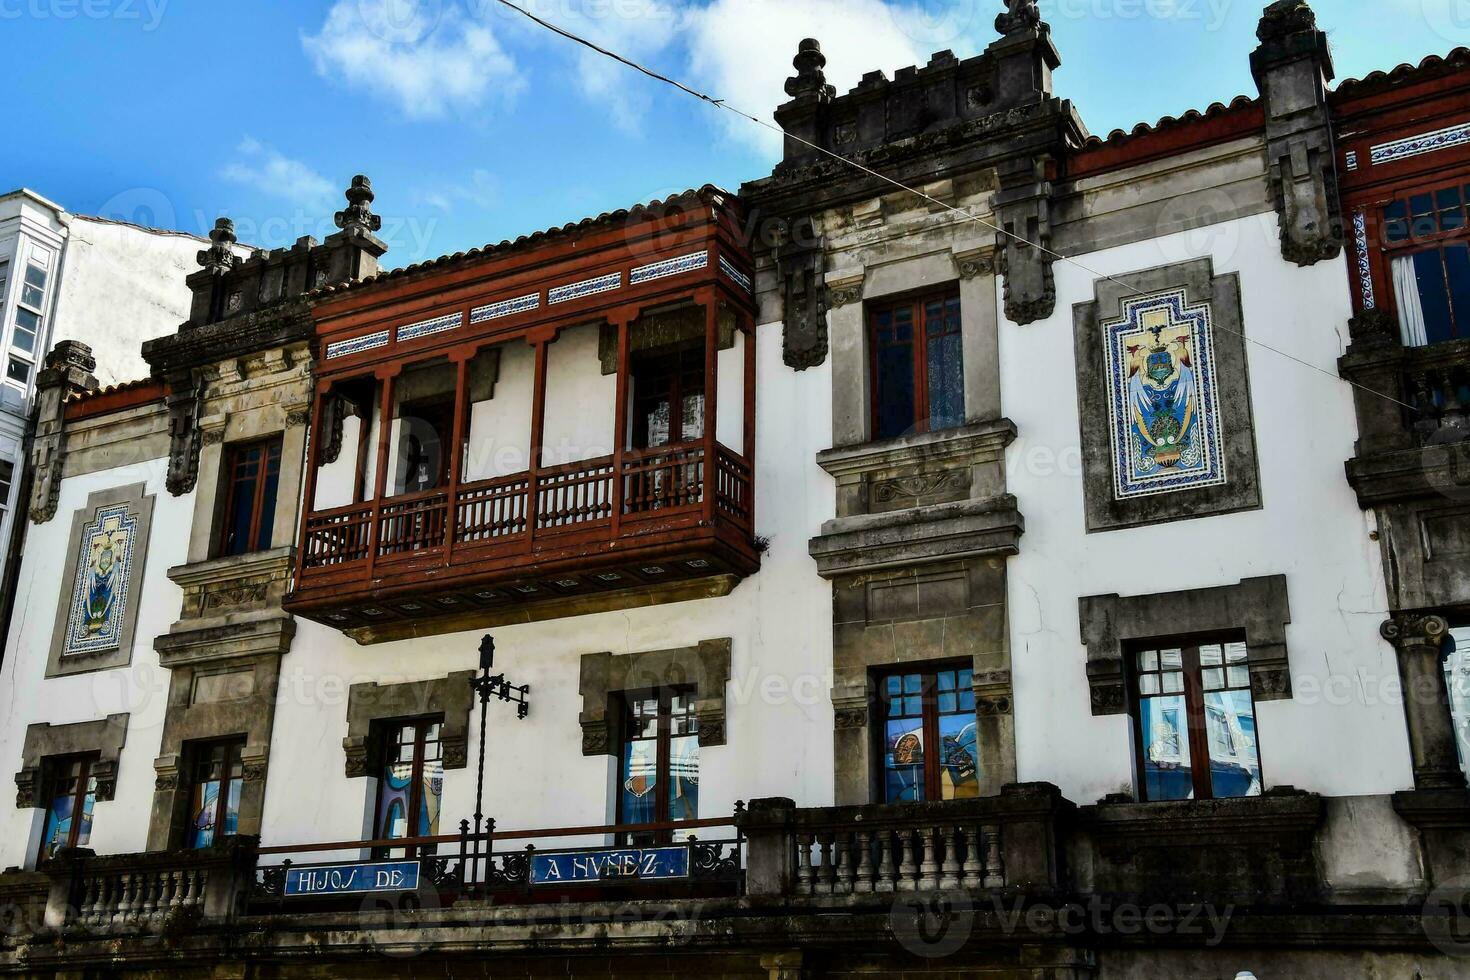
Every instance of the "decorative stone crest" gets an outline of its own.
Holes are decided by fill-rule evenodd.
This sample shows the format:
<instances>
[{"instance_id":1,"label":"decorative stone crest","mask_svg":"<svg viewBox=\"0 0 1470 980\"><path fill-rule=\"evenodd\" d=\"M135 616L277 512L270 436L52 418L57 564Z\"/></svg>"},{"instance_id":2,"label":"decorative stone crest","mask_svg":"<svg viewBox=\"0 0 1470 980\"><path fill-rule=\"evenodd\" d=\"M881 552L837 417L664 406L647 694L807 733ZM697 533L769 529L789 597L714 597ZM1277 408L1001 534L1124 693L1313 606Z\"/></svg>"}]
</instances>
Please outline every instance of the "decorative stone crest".
<instances>
[{"instance_id":1,"label":"decorative stone crest","mask_svg":"<svg viewBox=\"0 0 1470 980\"><path fill-rule=\"evenodd\" d=\"M800 371L824 363L828 352L827 291L822 282L822 248L811 219L806 217L789 222L783 220L776 222L772 232L773 248L781 278L783 303L784 331L783 359L788 366Z\"/></svg>"},{"instance_id":2,"label":"decorative stone crest","mask_svg":"<svg viewBox=\"0 0 1470 980\"><path fill-rule=\"evenodd\" d=\"M36 523L44 523L54 517L57 509L65 454L64 423L65 405L71 396L95 391L99 385L93 373L96 363L89 346L76 341L65 340L58 343L46 356L43 369L38 373L35 418L35 433L31 458L33 478L28 516Z\"/></svg>"},{"instance_id":3,"label":"decorative stone crest","mask_svg":"<svg viewBox=\"0 0 1470 980\"><path fill-rule=\"evenodd\" d=\"M811 38L800 40L798 52L792 63L798 74L787 79L784 86L786 93L794 99L810 99L820 101L829 101L835 96L835 88L827 83L823 69L826 64L826 58L821 52L819 40Z\"/></svg>"},{"instance_id":4,"label":"decorative stone crest","mask_svg":"<svg viewBox=\"0 0 1470 980\"><path fill-rule=\"evenodd\" d=\"M1039 10L1036 0L1006 0L1006 11L998 15L995 22L995 30L1004 36L1037 28L1041 21Z\"/></svg>"},{"instance_id":5,"label":"decorative stone crest","mask_svg":"<svg viewBox=\"0 0 1470 980\"><path fill-rule=\"evenodd\" d=\"M166 399L169 416L168 426L170 441L166 487L171 495L179 496L192 491L197 482L199 455L204 441L198 419L199 404L197 382L192 372L183 372L180 378L171 381L169 394Z\"/></svg>"},{"instance_id":6,"label":"decorative stone crest","mask_svg":"<svg viewBox=\"0 0 1470 980\"><path fill-rule=\"evenodd\" d=\"M348 235L369 234L379 231L382 225L381 217L372 213L371 205L375 198L369 178L364 175L357 175L352 178L351 186L345 191L345 196L349 203L345 209L336 213L334 219L336 226Z\"/></svg>"},{"instance_id":7,"label":"decorative stone crest","mask_svg":"<svg viewBox=\"0 0 1470 980\"><path fill-rule=\"evenodd\" d=\"M215 276L224 276L241 264L241 258L232 250L238 240L236 236L233 221L226 217L219 217L208 236L211 242L211 246L197 253L197 260L203 270Z\"/></svg>"}]
</instances>

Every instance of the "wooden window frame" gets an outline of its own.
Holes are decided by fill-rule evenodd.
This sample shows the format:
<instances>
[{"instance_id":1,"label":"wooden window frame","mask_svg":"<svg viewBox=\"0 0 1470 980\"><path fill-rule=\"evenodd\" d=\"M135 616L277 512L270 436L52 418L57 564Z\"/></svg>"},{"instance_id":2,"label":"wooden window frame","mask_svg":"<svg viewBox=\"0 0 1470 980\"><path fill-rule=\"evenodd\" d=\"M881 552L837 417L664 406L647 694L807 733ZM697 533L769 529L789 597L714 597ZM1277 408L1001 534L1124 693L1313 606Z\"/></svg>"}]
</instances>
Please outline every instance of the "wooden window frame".
<instances>
[{"instance_id":1,"label":"wooden window frame","mask_svg":"<svg viewBox=\"0 0 1470 980\"><path fill-rule=\"evenodd\" d=\"M617 768L616 797L616 821L620 826L626 823L623 787L628 777L626 747L630 742L651 740L646 737L635 737L633 706L635 702L654 699L658 700L657 730L652 740L656 740L654 824L669 824L666 828L645 833L621 835L628 845L637 842L663 844L670 843L677 822L672 819L669 806L669 789L672 783L671 768L671 746L674 715L671 701L678 696L687 697L687 706L682 714L696 726L689 734L697 734L698 719L694 706L698 689L693 685L674 685L655 689L622 692L619 697L621 722Z\"/></svg>"},{"instance_id":2,"label":"wooden window frame","mask_svg":"<svg viewBox=\"0 0 1470 980\"><path fill-rule=\"evenodd\" d=\"M283 455L283 434L278 434L260 439L226 444L221 469L224 488L216 545L217 556L224 557L254 553L262 549L255 547L265 512L265 488L269 481L272 448L276 451L275 461L277 484L276 499L270 503L273 508L279 503L279 481ZM240 482L235 475L245 454L256 449L261 449L258 472L254 483L251 519L246 537L248 546L242 550L231 550L233 523L231 519L238 497Z\"/></svg>"},{"instance_id":3,"label":"wooden window frame","mask_svg":"<svg viewBox=\"0 0 1470 980\"><path fill-rule=\"evenodd\" d=\"M413 759L409 788L408 826L412 830L416 825L417 817L423 805L423 780L429 729L436 724L440 726L438 740L442 754L444 717L437 715L426 715L416 717L379 721L376 735L377 767L377 784L375 788L373 836L378 837L384 830L383 794L382 787L383 771L388 764L389 750L396 742L396 732L405 727L414 726ZM401 850L405 859L435 853L434 845L408 846L399 848L383 847L374 849L374 858L388 858L393 851ZM411 839L417 835L410 831L406 836ZM385 836L377 839L390 839Z\"/></svg>"},{"instance_id":4,"label":"wooden window frame","mask_svg":"<svg viewBox=\"0 0 1470 980\"><path fill-rule=\"evenodd\" d=\"M48 859L46 852L48 842L44 834L44 828L50 823L55 800L59 794L55 790L60 779L70 777L61 773L62 768L69 770L74 763L81 766L76 789L71 794L73 810L72 823L64 847L73 848L77 846L81 823L80 817L86 797L93 767L99 760L97 753L80 753L68 755L51 757L45 760L46 771L44 786L46 805L43 820L43 831L38 853L38 861Z\"/></svg>"},{"instance_id":5,"label":"wooden window frame","mask_svg":"<svg viewBox=\"0 0 1470 980\"><path fill-rule=\"evenodd\" d=\"M938 698L939 693L937 675L942 672L972 670L971 663L958 661L951 663L899 665L883 669L875 674L876 697L875 722L871 727L874 744L873 757L875 764L873 797L877 803L886 804L886 729L888 720L886 683L889 678L918 674L922 678L921 701L921 718L924 744L924 803L953 802L942 798L942 758L938 750L940 746ZM977 776L981 760L976 758ZM961 692L957 679L956 693ZM976 745L977 756L981 747Z\"/></svg>"},{"instance_id":6,"label":"wooden window frame","mask_svg":"<svg viewBox=\"0 0 1470 980\"><path fill-rule=\"evenodd\" d=\"M1426 185L1422 183L1396 188L1391 197L1376 204L1377 216L1383 230L1380 248L1383 266L1383 276L1396 311L1399 299L1392 272L1392 264L1395 259L1433 251L1438 254L1447 287L1449 282L1449 271L1445 264L1446 245L1470 244L1470 172L1455 179ZM1434 220L1439 223L1438 195L1445 190L1459 190L1461 223L1458 228L1419 235L1414 233L1415 217L1412 211L1412 198L1426 195L1430 196ZM1458 312L1451 297L1449 309L1452 340L1470 340L1470 311ZM1406 226L1406 237L1399 241L1389 241L1389 224L1395 220L1402 220ZM1389 219L1387 210L1400 202L1404 205L1405 215L1403 219Z\"/></svg>"},{"instance_id":7,"label":"wooden window frame","mask_svg":"<svg viewBox=\"0 0 1470 980\"><path fill-rule=\"evenodd\" d=\"M243 757L247 739L243 736L233 736L190 743L188 756L189 772L188 792L186 802L184 834L186 847L192 847L188 840L192 832L190 824L194 815L193 805L196 791L204 781L199 778L201 765L207 761L216 748L224 748L224 755L220 787L215 803L214 823L215 831L210 847L219 846L225 838L235 836L239 833L226 833L225 828L229 805L229 785L233 778L230 774L238 761L241 768L243 785Z\"/></svg>"},{"instance_id":8,"label":"wooden window frame","mask_svg":"<svg viewBox=\"0 0 1470 980\"><path fill-rule=\"evenodd\" d=\"M929 321L924 310L929 303L939 302L942 309L952 301L962 304L954 330L934 334L941 337L952 333L963 336L962 302L958 285L952 284L945 287L896 298L887 298L866 303L864 313L866 321L868 356L868 377L867 382L870 405L869 420L871 439L897 438L891 435L879 437L881 410L879 383L879 360L878 317L885 312L894 313L903 308L911 308L913 316L913 334L909 344L912 351L914 397L912 431L923 434L931 431L931 407L929 403Z\"/></svg>"},{"instance_id":9,"label":"wooden window frame","mask_svg":"<svg viewBox=\"0 0 1470 980\"><path fill-rule=\"evenodd\" d=\"M703 440L704 431L690 437L685 433L684 416L684 397L695 392L685 390L686 375L699 374L698 394L703 398L708 397L709 379L705 377L706 359L704 337L695 341L678 344L668 348L640 352L629 357L629 368L631 412L631 430L628 436L630 449L666 449L690 444ZM647 426L647 411L642 407L651 396L643 389L653 381L666 381L669 400L669 440L658 446L649 445ZM698 356L697 371L684 365L685 359ZM712 421L706 411L704 420L706 430Z\"/></svg>"},{"instance_id":10,"label":"wooden window frame","mask_svg":"<svg viewBox=\"0 0 1470 980\"><path fill-rule=\"evenodd\" d=\"M1213 791L1202 675L1199 660L1199 647L1235 643L1246 645L1246 636L1243 630L1197 634L1175 635L1129 642L1125 647L1125 665L1129 677L1132 729L1134 738L1135 776L1140 800L1144 802L1171 802L1150 800L1147 793L1146 756L1142 719L1144 700L1168 695L1143 695L1140 690L1140 679L1143 673L1137 667L1138 653L1178 648L1181 654L1186 722L1186 738L1190 754L1193 800L1217 799ZM1265 780L1258 739L1256 746L1257 764L1261 767L1263 792ZM1228 686L1221 691L1240 690L1239 686ZM1251 692L1254 718L1255 693ZM1249 678L1244 690L1251 691ZM1196 760L1203 760L1204 765L1198 765Z\"/></svg>"}]
</instances>

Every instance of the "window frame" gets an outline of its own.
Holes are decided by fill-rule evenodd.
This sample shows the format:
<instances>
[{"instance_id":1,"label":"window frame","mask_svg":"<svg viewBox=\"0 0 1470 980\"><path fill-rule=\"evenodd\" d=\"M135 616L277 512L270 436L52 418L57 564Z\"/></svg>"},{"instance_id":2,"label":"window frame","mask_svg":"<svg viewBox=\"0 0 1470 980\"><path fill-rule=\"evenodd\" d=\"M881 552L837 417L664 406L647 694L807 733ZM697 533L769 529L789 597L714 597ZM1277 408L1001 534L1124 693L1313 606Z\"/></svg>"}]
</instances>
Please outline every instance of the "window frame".
<instances>
[{"instance_id":1,"label":"window frame","mask_svg":"<svg viewBox=\"0 0 1470 980\"><path fill-rule=\"evenodd\" d=\"M939 728L941 713L938 707L938 674L953 671L957 674L955 693L960 695L968 689L973 696L973 686L965 688L959 684L959 673L970 670L973 685L973 664L964 661L888 666L874 673L876 703L873 715L876 723L871 726L874 745L873 799L880 804L888 804L886 774L888 702L886 687L889 678L918 674L921 678L921 715L924 744L924 796L923 803L947 803L970 797L957 797L953 800L945 800L942 795L943 757L938 750L942 743ZM981 765L977 709L972 708L970 712L976 723L975 765L977 786L980 782ZM943 712L945 716L963 714L963 709L955 712Z\"/></svg>"},{"instance_id":2,"label":"window frame","mask_svg":"<svg viewBox=\"0 0 1470 980\"><path fill-rule=\"evenodd\" d=\"M671 703L675 697L686 697L688 705L682 715L692 723L692 728L679 737L698 736L698 716L694 706L698 696L697 686L692 685L675 685L621 692L618 696L620 717L617 764L615 822L621 826L627 824L624 796L624 786L628 778L627 765L627 747L630 742L650 739L633 735L635 725L634 704L639 701L658 699L655 758L654 825L684 823L672 819L669 802L669 789L672 784L671 749L674 714ZM676 826L649 831L620 834L623 844L666 844L672 842Z\"/></svg>"},{"instance_id":3,"label":"window frame","mask_svg":"<svg viewBox=\"0 0 1470 980\"><path fill-rule=\"evenodd\" d=\"M1221 797L1214 794L1204 700L1205 693L1199 658L1199 648L1212 645L1239 644L1248 648L1245 630L1226 630L1184 634L1175 634L1128 641L1124 647L1130 706L1131 725L1134 747L1134 770L1139 802L1184 802L1177 800L1151 800L1147 794L1146 755L1147 750L1143 730L1143 706L1145 700L1169 694L1142 695L1140 688L1141 673L1137 666L1138 653L1178 648L1181 652L1181 668L1186 719L1185 737L1190 753L1193 794L1188 800L1240 799L1244 797ZM1267 784L1257 727L1255 751L1263 794ZM1251 695L1252 717L1255 718L1256 701L1249 677L1250 655L1246 652L1247 683L1244 689ZM1220 690L1237 690L1241 688L1228 686ZM1195 765L1196 760L1204 760L1205 765Z\"/></svg>"},{"instance_id":4,"label":"window frame","mask_svg":"<svg viewBox=\"0 0 1470 980\"><path fill-rule=\"evenodd\" d=\"M101 757L96 752L85 752L47 758L44 762L43 792L46 805L43 815L43 827L37 855L38 862L51 859L54 855L46 854L49 842L44 831L51 823L55 801L58 797L57 786L62 778L71 779L69 772L72 765L81 765L76 788L69 794L72 802L72 821L63 848L78 847L81 825L78 815L83 812L86 798L92 795L95 808L96 798L95 778L94 767ZM62 769L69 771L62 777Z\"/></svg>"},{"instance_id":5,"label":"window frame","mask_svg":"<svg viewBox=\"0 0 1470 980\"><path fill-rule=\"evenodd\" d=\"M926 433L943 429L933 429L929 387L929 320L925 312L928 304L938 302L944 310L952 300L956 305L955 328L933 335L937 337L953 334L959 337L963 351L963 306L959 284L954 282L935 289L865 302L864 312L868 359L869 430L871 439L875 441L897 438L904 433L880 435L880 424L882 412L879 382L879 356L878 319L884 313L896 314L899 309L908 308L912 311L913 332L909 344L913 365L913 419L909 432ZM961 421L963 425L964 376L962 359L961 376Z\"/></svg>"},{"instance_id":6,"label":"window frame","mask_svg":"<svg viewBox=\"0 0 1470 980\"><path fill-rule=\"evenodd\" d=\"M705 376L706 356L704 337L700 337L660 348L635 353L629 356L629 421L628 446L634 450L669 450L701 441L711 421L706 411L709 381ZM669 437L664 443L650 445L647 406L657 404L666 394L669 406ZM685 434L684 399L694 395L701 397L701 431L689 439ZM697 389L690 383L695 375L699 379Z\"/></svg>"},{"instance_id":7,"label":"window frame","mask_svg":"<svg viewBox=\"0 0 1470 980\"><path fill-rule=\"evenodd\" d=\"M413 759L409 785L408 827L413 828L424 802L423 785L429 729L438 724L440 731L436 740L440 747L441 779L443 772L443 739L444 717L440 715L425 715L412 717L378 721L375 735L377 768L373 806L373 837L380 840L411 839L418 835L410 833L403 838L382 837L384 816L383 771L388 766L389 749L396 746L396 732L411 725L414 729ZM373 848L373 858L380 859L401 857L408 859L435 853L437 847L429 845L384 846Z\"/></svg>"},{"instance_id":8,"label":"window frame","mask_svg":"<svg viewBox=\"0 0 1470 980\"><path fill-rule=\"evenodd\" d=\"M215 545L216 557L230 557L254 553L270 548L269 540L264 548L256 547L266 509L265 504L265 488L270 481L271 451L276 450L274 459L276 483L275 499L270 504L272 511L279 504L280 476L283 459L283 433L263 438L226 444L221 467L221 478L223 485L222 503ZM240 482L235 475L245 454L257 448L262 452L254 485L251 518L246 538L246 547L240 550L232 550L233 524L231 517L237 502ZM274 534L274 516L272 512L272 534Z\"/></svg>"},{"instance_id":9,"label":"window frame","mask_svg":"<svg viewBox=\"0 0 1470 980\"><path fill-rule=\"evenodd\" d=\"M225 838L237 836L240 811L236 812L237 830L231 834L225 831L227 815L229 811L230 783L236 778L231 775L236 764L241 768L241 806L243 810L244 754L248 738L238 735L211 739L190 743L188 750L189 777L184 826L185 849L197 850L220 846ZM196 792L205 780L199 778L201 767L208 762L217 748L224 749L219 791L214 804L214 827L212 839L208 845L193 844L190 840L196 829L192 825Z\"/></svg>"},{"instance_id":10,"label":"window frame","mask_svg":"<svg viewBox=\"0 0 1470 980\"><path fill-rule=\"evenodd\" d=\"M1401 300L1393 274L1393 262L1400 258L1412 258L1421 253L1434 252L1438 255L1447 290L1451 281L1445 257L1446 246L1463 244L1470 250L1470 171L1451 179L1427 183L1420 181L1398 184L1386 195L1375 200L1368 206L1381 231L1377 245L1379 278L1391 302L1387 307L1396 311ZM1414 198L1427 195L1431 198L1432 214L1438 226L1443 213L1438 207L1438 194L1451 190L1459 190L1460 227L1448 230L1441 229L1425 234L1415 234ZM1458 313L1451 293L1447 297L1452 335L1450 339L1455 341L1470 340L1470 310ZM1391 241L1392 225L1402 222L1405 237ZM1403 218L1390 217L1389 209L1402 204L1404 209Z\"/></svg>"}]
</instances>

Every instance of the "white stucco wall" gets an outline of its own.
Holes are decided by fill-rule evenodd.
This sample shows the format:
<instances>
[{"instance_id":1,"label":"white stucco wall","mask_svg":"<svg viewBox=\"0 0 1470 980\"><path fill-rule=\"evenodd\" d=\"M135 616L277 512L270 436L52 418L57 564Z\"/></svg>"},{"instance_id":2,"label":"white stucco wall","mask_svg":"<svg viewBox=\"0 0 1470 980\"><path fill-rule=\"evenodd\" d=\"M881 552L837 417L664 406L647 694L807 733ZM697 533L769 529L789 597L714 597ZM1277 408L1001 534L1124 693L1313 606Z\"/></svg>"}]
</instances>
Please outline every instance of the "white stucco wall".
<instances>
[{"instance_id":1,"label":"white stucco wall","mask_svg":"<svg viewBox=\"0 0 1470 980\"><path fill-rule=\"evenodd\" d=\"M1051 318L1021 327L1001 317L1002 404L1021 436L1007 453L1008 481L1027 523L1019 554L1008 563L1019 777L1056 782L1067 797L1082 803L1134 786L1132 730L1127 716L1092 717L1078 617L1078 597L1099 594L1138 595L1233 584L1245 577L1282 574L1287 578L1292 620L1286 631L1295 698L1257 704L1261 760L1266 786L1288 784L1329 795L1382 794L1413 785L1402 708L1388 688L1398 678L1393 650L1377 634L1388 609L1377 544L1370 539L1371 516L1360 510L1342 469L1352 455L1356 426L1349 387L1334 375L1350 312L1345 263L1336 260L1301 269L1281 259L1275 214L1268 213L1178 235L1092 253L1055 266L1057 305ZM1073 305L1094 300L1093 279L1156 267L1204 255L1212 256L1215 274L1239 273L1245 335L1323 369L1320 373L1251 342L1246 345L1263 506L1260 510L1088 535L1085 531L1073 349ZM1161 633L1187 631L1188 622L1162 622Z\"/></svg>"},{"instance_id":2,"label":"white stucco wall","mask_svg":"<svg viewBox=\"0 0 1470 980\"><path fill-rule=\"evenodd\" d=\"M561 331L556 341L547 348L547 381L543 438L542 466L552 466L611 454L615 445L616 373L602 374L598 351L599 324L584 324Z\"/></svg>"},{"instance_id":3,"label":"white stucco wall","mask_svg":"<svg viewBox=\"0 0 1470 980\"><path fill-rule=\"evenodd\" d=\"M91 346L98 365L95 374L104 386L148 377L149 369L140 352L143 341L174 332L189 318L191 295L184 278L198 268L197 253L209 243L189 234L159 231L97 218L74 216L69 219L64 265L55 302L55 322L49 347L66 338L81 341Z\"/></svg>"},{"instance_id":4,"label":"white stucco wall","mask_svg":"<svg viewBox=\"0 0 1470 980\"><path fill-rule=\"evenodd\" d=\"M529 463L534 385L534 347L519 340L497 345L500 362L493 398L471 405L469 450L466 457L464 480L469 482L526 471Z\"/></svg>"},{"instance_id":5,"label":"white stucco wall","mask_svg":"<svg viewBox=\"0 0 1470 980\"><path fill-rule=\"evenodd\" d=\"M56 517L44 524L30 526L22 559L15 610L0 671L0 699L4 720L0 727L0 757L11 774L19 770L27 725L40 722L60 724L98 720L116 712L129 712L129 728L119 764L115 799L96 803L90 846L100 853L125 853L145 850L154 781L153 763L158 754L169 685L169 672L160 668L150 638L164 633L179 616L182 592L167 576L167 569L186 560L194 494L173 498L164 487L166 459L150 461L63 480ZM59 602L67 587L60 586L78 544L70 539L74 515L93 491L142 483L154 498L149 546L145 557L131 664L127 667L49 679L44 677ZM24 865L34 859L45 810L22 809L0 805L0 866Z\"/></svg>"}]
</instances>

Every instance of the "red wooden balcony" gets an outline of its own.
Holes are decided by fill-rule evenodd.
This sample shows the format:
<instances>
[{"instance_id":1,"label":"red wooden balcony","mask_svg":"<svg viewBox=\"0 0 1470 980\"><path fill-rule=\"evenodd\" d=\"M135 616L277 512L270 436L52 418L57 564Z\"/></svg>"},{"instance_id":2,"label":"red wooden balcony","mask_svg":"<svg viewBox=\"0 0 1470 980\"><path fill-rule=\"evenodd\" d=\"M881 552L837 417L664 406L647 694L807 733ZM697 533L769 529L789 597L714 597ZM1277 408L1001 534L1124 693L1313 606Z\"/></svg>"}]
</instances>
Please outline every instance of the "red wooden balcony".
<instances>
[{"instance_id":1,"label":"red wooden balcony","mask_svg":"<svg viewBox=\"0 0 1470 980\"><path fill-rule=\"evenodd\" d=\"M625 216L607 231L580 229L566 241L537 242L407 282L347 290L343 299L317 302L322 353L296 576L286 609L338 628L365 642L722 594L759 565L754 529L754 309L728 203L716 207ZM558 283L584 284L592 276L617 285L561 303ZM656 251L639 232L643 223L656 224Z\"/></svg>"}]
</instances>

